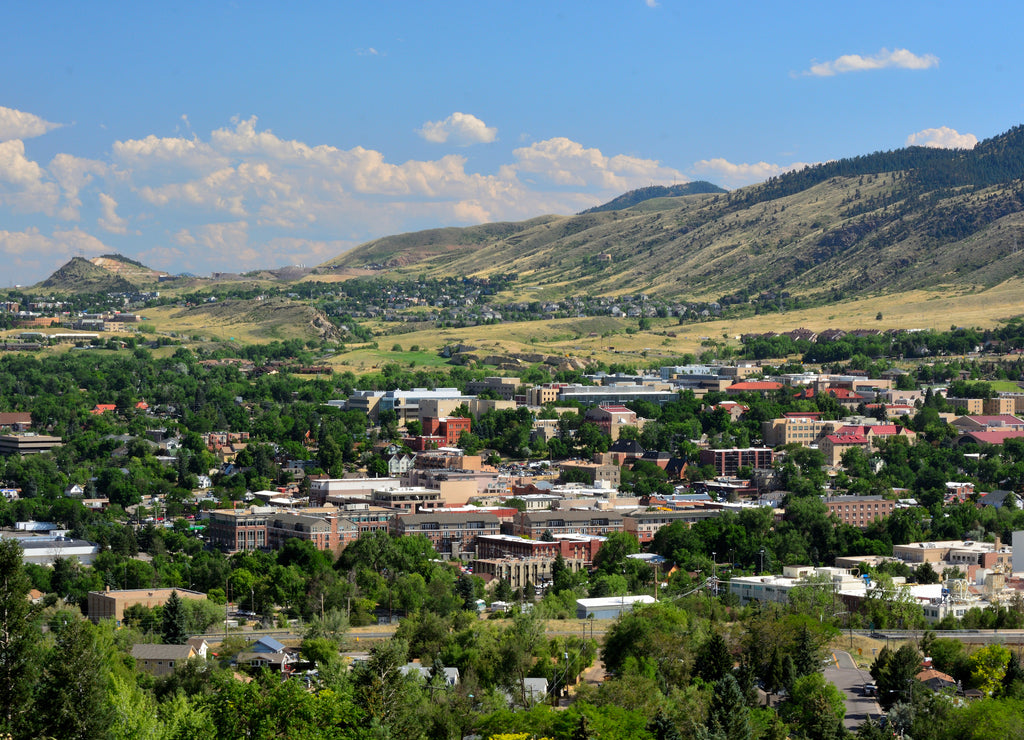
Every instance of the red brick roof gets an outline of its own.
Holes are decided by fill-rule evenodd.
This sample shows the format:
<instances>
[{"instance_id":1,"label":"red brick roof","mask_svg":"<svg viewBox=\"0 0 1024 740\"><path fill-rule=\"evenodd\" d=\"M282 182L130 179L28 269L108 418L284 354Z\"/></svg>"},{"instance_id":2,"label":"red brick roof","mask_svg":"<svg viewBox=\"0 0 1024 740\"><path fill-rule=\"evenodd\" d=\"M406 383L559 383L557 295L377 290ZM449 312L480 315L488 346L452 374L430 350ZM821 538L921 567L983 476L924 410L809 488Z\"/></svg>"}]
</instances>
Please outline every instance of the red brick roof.
<instances>
[{"instance_id":1,"label":"red brick roof","mask_svg":"<svg viewBox=\"0 0 1024 740\"><path fill-rule=\"evenodd\" d=\"M834 444L847 444L851 445L856 444L868 444L869 441L867 437L861 434L851 433L846 434L838 434L828 435L827 439Z\"/></svg>"}]
</instances>

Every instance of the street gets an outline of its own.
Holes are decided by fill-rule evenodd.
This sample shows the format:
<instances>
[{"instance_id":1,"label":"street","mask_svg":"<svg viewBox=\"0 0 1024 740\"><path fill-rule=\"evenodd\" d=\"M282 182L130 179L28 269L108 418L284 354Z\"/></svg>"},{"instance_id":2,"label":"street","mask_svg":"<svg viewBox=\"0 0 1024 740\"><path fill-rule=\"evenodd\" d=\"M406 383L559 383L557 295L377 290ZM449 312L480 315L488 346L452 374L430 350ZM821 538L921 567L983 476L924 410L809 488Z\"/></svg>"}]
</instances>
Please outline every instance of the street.
<instances>
[{"instance_id":1,"label":"street","mask_svg":"<svg viewBox=\"0 0 1024 740\"><path fill-rule=\"evenodd\" d=\"M850 653L836 650L830 654L831 659L824 671L824 677L844 693L846 712L844 724L847 729L854 730L869 718L877 718L882 713L875 697L863 697L863 685L873 681L867 670L858 669Z\"/></svg>"}]
</instances>

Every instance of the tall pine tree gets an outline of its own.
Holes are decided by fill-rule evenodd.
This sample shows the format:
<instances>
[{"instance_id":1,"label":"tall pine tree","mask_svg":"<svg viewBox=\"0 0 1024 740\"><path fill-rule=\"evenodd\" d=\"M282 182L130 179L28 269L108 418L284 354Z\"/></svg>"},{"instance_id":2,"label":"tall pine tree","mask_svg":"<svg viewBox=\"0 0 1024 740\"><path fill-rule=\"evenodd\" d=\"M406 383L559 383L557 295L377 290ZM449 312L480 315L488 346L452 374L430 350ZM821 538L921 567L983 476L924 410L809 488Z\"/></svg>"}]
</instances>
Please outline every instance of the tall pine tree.
<instances>
[{"instance_id":1,"label":"tall pine tree","mask_svg":"<svg viewBox=\"0 0 1024 740\"><path fill-rule=\"evenodd\" d=\"M31 585L22 565L22 551L17 541L12 539L0 539L0 733L6 732L17 736L21 721L26 717L30 703L32 680L35 675L33 640L30 631L30 606L28 595Z\"/></svg>"},{"instance_id":2,"label":"tall pine tree","mask_svg":"<svg viewBox=\"0 0 1024 740\"><path fill-rule=\"evenodd\" d=\"M175 590L164 604L162 618L162 639L165 644L184 644L189 637L187 627L187 617L184 603Z\"/></svg>"}]
</instances>

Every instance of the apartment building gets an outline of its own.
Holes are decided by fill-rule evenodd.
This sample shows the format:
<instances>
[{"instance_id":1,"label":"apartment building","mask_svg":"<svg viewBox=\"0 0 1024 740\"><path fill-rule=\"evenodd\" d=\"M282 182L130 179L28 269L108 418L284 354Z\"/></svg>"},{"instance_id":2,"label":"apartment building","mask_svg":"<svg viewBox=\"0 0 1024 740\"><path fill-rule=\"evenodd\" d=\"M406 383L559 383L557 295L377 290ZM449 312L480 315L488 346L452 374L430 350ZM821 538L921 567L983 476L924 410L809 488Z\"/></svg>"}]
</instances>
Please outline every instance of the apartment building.
<instances>
[{"instance_id":1,"label":"apartment building","mask_svg":"<svg viewBox=\"0 0 1024 740\"><path fill-rule=\"evenodd\" d=\"M835 515L842 523L863 529L876 520L890 515L894 509L895 501L878 496L867 496L843 495L839 496L824 497L824 502L829 511L830 515Z\"/></svg>"},{"instance_id":2,"label":"apartment building","mask_svg":"<svg viewBox=\"0 0 1024 740\"><path fill-rule=\"evenodd\" d=\"M230 554L239 551L263 549L267 547L267 521L274 512L271 507L253 507L248 509L214 510L210 511L206 533L207 541L210 546L221 549Z\"/></svg>"},{"instance_id":3,"label":"apartment building","mask_svg":"<svg viewBox=\"0 0 1024 740\"><path fill-rule=\"evenodd\" d=\"M395 536L418 535L426 536L439 554L452 557L458 557L464 553L475 551L477 538L482 535L498 535L501 526L498 516L492 513L480 511L467 511L463 512L434 512L415 514L402 514L394 518L391 523L391 531Z\"/></svg>"},{"instance_id":4,"label":"apartment building","mask_svg":"<svg viewBox=\"0 0 1024 740\"><path fill-rule=\"evenodd\" d=\"M522 512L513 520L512 534L538 539L545 534L555 536L562 534L607 535L611 532L624 531L623 515L613 511L581 510L570 510L566 511Z\"/></svg>"},{"instance_id":5,"label":"apartment building","mask_svg":"<svg viewBox=\"0 0 1024 740\"><path fill-rule=\"evenodd\" d=\"M699 459L701 465L711 465L715 470L717 476L736 476L741 467L749 466L754 469L771 467L774 459L774 451L768 447L761 447L757 448L727 448L700 450Z\"/></svg>"}]
</instances>

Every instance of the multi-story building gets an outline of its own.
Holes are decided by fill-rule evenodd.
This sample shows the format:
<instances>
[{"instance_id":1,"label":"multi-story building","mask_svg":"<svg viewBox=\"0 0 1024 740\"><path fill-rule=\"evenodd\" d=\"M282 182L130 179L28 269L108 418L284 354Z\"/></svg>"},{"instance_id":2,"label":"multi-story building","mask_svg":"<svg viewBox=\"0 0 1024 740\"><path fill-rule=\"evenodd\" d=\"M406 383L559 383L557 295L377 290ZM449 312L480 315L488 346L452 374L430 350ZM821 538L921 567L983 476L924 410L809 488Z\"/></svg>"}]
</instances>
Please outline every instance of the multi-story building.
<instances>
[{"instance_id":1,"label":"multi-story building","mask_svg":"<svg viewBox=\"0 0 1024 740\"><path fill-rule=\"evenodd\" d=\"M470 381L466 386L466 393L472 395L479 394L483 392L490 392L496 394L501 400L514 400L515 398L517 389L521 384L520 378L514 377L487 377L482 380L474 381Z\"/></svg>"},{"instance_id":2,"label":"multi-story building","mask_svg":"<svg viewBox=\"0 0 1024 740\"><path fill-rule=\"evenodd\" d=\"M497 535L500 531L500 522L496 514L480 511L472 512L434 512L418 514L402 514L394 518L391 523L392 534L399 536L421 534L430 539L438 553L446 556L459 557L464 553L472 553L475 549L477 538L482 535Z\"/></svg>"},{"instance_id":3,"label":"multi-story building","mask_svg":"<svg viewBox=\"0 0 1024 740\"><path fill-rule=\"evenodd\" d=\"M478 558L495 560L549 558L553 560L560 554L566 561L579 561L585 567L589 567L605 538L601 536L570 534L558 535L549 540L527 539L517 536L500 534L496 535L482 535L477 538L476 551Z\"/></svg>"},{"instance_id":4,"label":"multi-story building","mask_svg":"<svg viewBox=\"0 0 1024 740\"><path fill-rule=\"evenodd\" d=\"M478 576L506 581L513 588L522 588L527 584L540 585L548 583L553 580L552 567L556 559L551 557L480 558L473 560L473 573ZM574 573L586 567L583 561L572 559L564 559L565 566Z\"/></svg>"},{"instance_id":5,"label":"multi-story building","mask_svg":"<svg viewBox=\"0 0 1024 740\"><path fill-rule=\"evenodd\" d=\"M310 504L317 506L321 506L328 502L335 503L346 500L362 498L369 503L373 491L385 488L394 488L401 484L400 478L359 478L331 479L310 477Z\"/></svg>"},{"instance_id":6,"label":"multi-story building","mask_svg":"<svg viewBox=\"0 0 1024 740\"><path fill-rule=\"evenodd\" d=\"M1001 395L990 399L946 397L946 401L956 412L973 416L991 416L1012 415L1016 413L1016 402L1014 398Z\"/></svg>"},{"instance_id":7,"label":"multi-story building","mask_svg":"<svg viewBox=\"0 0 1024 740\"><path fill-rule=\"evenodd\" d=\"M894 509L895 501L878 496L867 496L843 495L824 498L824 502L830 513L835 515L841 523L847 524L855 527L864 528L876 520L890 515Z\"/></svg>"},{"instance_id":8,"label":"multi-story building","mask_svg":"<svg viewBox=\"0 0 1024 740\"><path fill-rule=\"evenodd\" d=\"M621 482L621 469L615 464L602 464L579 462L563 462L559 464L563 471L574 471L583 474L589 483L595 484L599 481L606 481L611 488L617 488Z\"/></svg>"},{"instance_id":9,"label":"multi-story building","mask_svg":"<svg viewBox=\"0 0 1024 740\"><path fill-rule=\"evenodd\" d=\"M761 447L757 448L728 448L701 450L699 454L700 465L711 465L715 470L717 476L736 476L741 467L749 466L754 469L771 467L774 459L774 451L768 447Z\"/></svg>"},{"instance_id":10,"label":"multi-story building","mask_svg":"<svg viewBox=\"0 0 1024 740\"><path fill-rule=\"evenodd\" d=\"M524 393L516 397L516 400L525 405L532 406L540 406L557 402L562 389L566 387L566 384L558 383L551 383L527 388Z\"/></svg>"},{"instance_id":11,"label":"multi-story building","mask_svg":"<svg viewBox=\"0 0 1024 740\"><path fill-rule=\"evenodd\" d=\"M317 549L337 553L358 536L359 531L356 524L333 513L320 516L299 512L290 513L276 513L269 516L267 522L267 543L269 548L273 550L281 549L289 539L295 538L313 544Z\"/></svg>"},{"instance_id":12,"label":"multi-story building","mask_svg":"<svg viewBox=\"0 0 1024 740\"><path fill-rule=\"evenodd\" d=\"M645 400L659 405L663 405L677 398L677 391L671 384L659 382L642 384L628 383L615 383L600 386L568 385L560 390L559 401L576 401L586 405L597 405L602 403L623 404L638 400Z\"/></svg>"},{"instance_id":13,"label":"multi-story building","mask_svg":"<svg viewBox=\"0 0 1024 740\"><path fill-rule=\"evenodd\" d=\"M798 444L804 446L816 444L819 438L837 428L840 424L834 421L822 420L820 412L786 414L781 418L761 422L762 438L765 445L773 448L788 444Z\"/></svg>"},{"instance_id":14,"label":"multi-story building","mask_svg":"<svg viewBox=\"0 0 1024 740\"><path fill-rule=\"evenodd\" d=\"M268 518L275 512L269 507L253 507L248 509L214 510L210 511L206 535L208 544L229 553L247 550L263 549L267 547L267 528Z\"/></svg>"},{"instance_id":15,"label":"multi-story building","mask_svg":"<svg viewBox=\"0 0 1024 740\"><path fill-rule=\"evenodd\" d=\"M586 410L585 420L595 423L605 435L609 436L612 442L619 439L620 430L624 427L639 427L637 414L626 406L607 404Z\"/></svg>"},{"instance_id":16,"label":"multi-story building","mask_svg":"<svg viewBox=\"0 0 1024 740\"><path fill-rule=\"evenodd\" d=\"M430 436L437 436L443 446L456 447L463 432L471 433L472 420L464 417L426 417L422 419L423 429L423 435Z\"/></svg>"},{"instance_id":17,"label":"multi-story building","mask_svg":"<svg viewBox=\"0 0 1024 740\"><path fill-rule=\"evenodd\" d=\"M871 450L871 441L865 434L853 432L828 434L819 441L819 449L823 454L827 464L835 466L840 464L843 454L850 449L857 448L867 451Z\"/></svg>"},{"instance_id":18,"label":"multi-story building","mask_svg":"<svg viewBox=\"0 0 1024 740\"><path fill-rule=\"evenodd\" d=\"M370 531L390 531L390 521L399 513L394 509L370 505L363 502L340 502L338 506L339 512L344 519L353 523L356 528L356 537Z\"/></svg>"},{"instance_id":19,"label":"multi-story building","mask_svg":"<svg viewBox=\"0 0 1024 740\"><path fill-rule=\"evenodd\" d=\"M46 452L62 445L64 441L59 437L28 433L20 434L0 435L0 455L17 455L21 456Z\"/></svg>"},{"instance_id":20,"label":"multi-story building","mask_svg":"<svg viewBox=\"0 0 1024 740\"><path fill-rule=\"evenodd\" d=\"M399 487L375 490L372 495L371 501L372 505L404 511L412 512L439 508L443 506L440 490L417 487Z\"/></svg>"},{"instance_id":21,"label":"multi-story building","mask_svg":"<svg viewBox=\"0 0 1024 740\"><path fill-rule=\"evenodd\" d=\"M585 510L522 512L513 520L512 534L538 539L544 536L556 536L562 534L606 535L612 532L624 531L623 515L613 511Z\"/></svg>"},{"instance_id":22,"label":"multi-story building","mask_svg":"<svg viewBox=\"0 0 1024 740\"><path fill-rule=\"evenodd\" d=\"M639 509L623 515L624 530L636 536L641 545L652 541L656 532L663 527L678 521L691 525L697 521L720 516L723 510L722 506L717 504L701 502L691 502L683 508L671 510L658 508L653 510Z\"/></svg>"}]
</instances>

